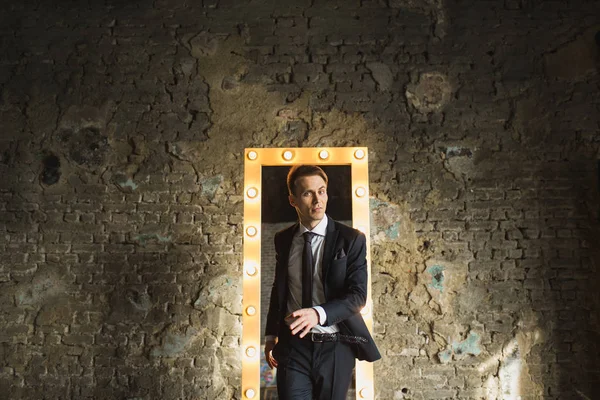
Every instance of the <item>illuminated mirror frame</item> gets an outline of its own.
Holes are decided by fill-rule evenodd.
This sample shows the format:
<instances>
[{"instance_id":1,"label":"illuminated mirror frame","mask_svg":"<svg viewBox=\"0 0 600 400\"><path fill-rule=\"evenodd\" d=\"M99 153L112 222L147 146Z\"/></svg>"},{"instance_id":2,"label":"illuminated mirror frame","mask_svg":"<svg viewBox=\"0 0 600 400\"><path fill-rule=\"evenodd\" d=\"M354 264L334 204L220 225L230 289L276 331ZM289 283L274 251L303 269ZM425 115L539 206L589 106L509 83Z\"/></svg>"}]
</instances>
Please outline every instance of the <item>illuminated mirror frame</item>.
<instances>
[{"instance_id":1,"label":"illuminated mirror frame","mask_svg":"<svg viewBox=\"0 0 600 400\"><path fill-rule=\"evenodd\" d=\"M349 147L345 148L245 148L244 191L243 270L242 361L242 399L258 399L260 395L260 333L261 249L261 200L262 166L280 166L300 164L329 165L351 165L352 196L352 213L353 227L365 233L367 246L368 292L366 305L361 312L368 328L372 333L373 316L371 292L370 249L370 224L368 166L368 152L366 147ZM356 360L356 399L374 399L373 363Z\"/></svg>"}]
</instances>

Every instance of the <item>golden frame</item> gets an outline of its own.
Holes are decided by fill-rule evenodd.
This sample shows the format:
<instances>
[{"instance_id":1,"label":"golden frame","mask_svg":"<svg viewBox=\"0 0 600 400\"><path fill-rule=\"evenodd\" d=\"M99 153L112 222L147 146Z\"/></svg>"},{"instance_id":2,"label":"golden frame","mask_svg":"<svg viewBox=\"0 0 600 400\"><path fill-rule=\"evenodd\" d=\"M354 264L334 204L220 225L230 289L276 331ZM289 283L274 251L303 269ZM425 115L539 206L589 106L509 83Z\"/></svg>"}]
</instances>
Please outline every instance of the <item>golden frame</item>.
<instances>
[{"instance_id":1,"label":"golden frame","mask_svg":"<svg viewBox=\"0 0 600 400\"><path fill-rule=\"evenodd\" d=\"M260 395L260 308L261 273L260 269L261 257L261 201L262 167L301 164L330 165L351 165L352 196L352 212L353 226L365 234L367 246L367 265L369 277L367 303L361 312L368 328L372 331L373 316L371 292L369 184L368 177L368 152L366 147L347 147L343 148L245 148L244 189L243 271L242 360L242 400L258 399ZM362 361L356 361L356 399L374 399L373 364Z\"/></svg>"}]
</instances>

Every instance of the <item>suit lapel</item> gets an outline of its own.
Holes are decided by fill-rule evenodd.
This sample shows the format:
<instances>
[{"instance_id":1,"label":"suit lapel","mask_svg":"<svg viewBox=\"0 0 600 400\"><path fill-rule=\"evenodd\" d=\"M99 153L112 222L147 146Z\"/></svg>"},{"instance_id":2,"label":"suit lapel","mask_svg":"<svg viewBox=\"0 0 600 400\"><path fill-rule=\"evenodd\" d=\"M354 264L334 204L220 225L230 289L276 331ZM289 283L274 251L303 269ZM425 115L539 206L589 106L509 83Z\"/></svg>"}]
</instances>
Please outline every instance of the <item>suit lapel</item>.
<instances>
[{"instance_id":1,"label":"suit lapel","mask_svg":"<svg viewBox=\"0 0 600 400\"><path fill-rule=\"evenodd\" d=\"M281 264L283 266L285 266L285 270L287 271L289 256L290 251L293 239L295 233L298 228L298 222L284 231L283 230L281 240L282 245L282 249L281 257L282 255Z\"/></svg>"},{"instance_id":2,"label":"suit lapel","mask_svg":"<svg viewBox=\"0 0 600 400\"><path fill-rule=\"evenodd\" d=\"M327 276L331 262L333 258L334 254L335 246L339 232L336 229L334 220L327 216L328 220L325 241L325 245L322 262L322 272L323 288L327 298Z\"/></svg>"}]
</instances>

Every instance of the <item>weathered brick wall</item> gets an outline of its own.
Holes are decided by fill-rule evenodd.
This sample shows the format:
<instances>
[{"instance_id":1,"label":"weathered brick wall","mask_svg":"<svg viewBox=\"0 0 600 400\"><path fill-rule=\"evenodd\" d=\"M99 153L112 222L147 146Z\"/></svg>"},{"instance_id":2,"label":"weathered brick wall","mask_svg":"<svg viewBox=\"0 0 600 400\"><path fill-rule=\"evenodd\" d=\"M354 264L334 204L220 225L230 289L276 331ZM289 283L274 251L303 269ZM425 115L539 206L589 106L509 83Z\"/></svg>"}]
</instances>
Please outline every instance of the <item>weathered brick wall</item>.
<instances>
[{"instance_id":1,"label":"weathered brick wall","mask_svg":"<svg viewBox=\"0 0 600 400\"><path fill-rule=\"evenodd\" d=\"M172 0L112 2L90 0L86 2L2 2L0 15L0 394L9 399L227 399L240 397L242 171L245 146L369 146L373 221L372 259L376 338L385 357L374 365L378 399L498 399L502 398L545 399L593 398L599 382L598 210L599 94L598 7L595 1L294 0L208 0L193 2Z\"/></svg>"}]
</instances>

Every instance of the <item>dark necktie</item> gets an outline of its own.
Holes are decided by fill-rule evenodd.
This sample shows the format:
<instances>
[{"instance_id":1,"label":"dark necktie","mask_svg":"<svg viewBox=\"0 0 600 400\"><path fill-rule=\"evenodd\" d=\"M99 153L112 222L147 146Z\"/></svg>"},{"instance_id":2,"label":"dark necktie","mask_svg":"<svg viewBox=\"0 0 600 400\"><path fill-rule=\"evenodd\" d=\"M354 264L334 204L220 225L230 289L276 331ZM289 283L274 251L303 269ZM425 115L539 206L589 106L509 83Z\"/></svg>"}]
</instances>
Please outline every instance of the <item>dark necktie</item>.
<instances>
[{"instance_id":1,"label":"dark necktie","mask_svg":"<svg viewBox=\"0 0 600 400\"><path fill-rule=\"evenodd\" d=\"M313 237L315 234L311 232L306 232L302 235L304 236L304 241L302 265L302 308L308 308L312 307L313 265L313 258L311 242Z\"/></svg>"}]
</instances>

